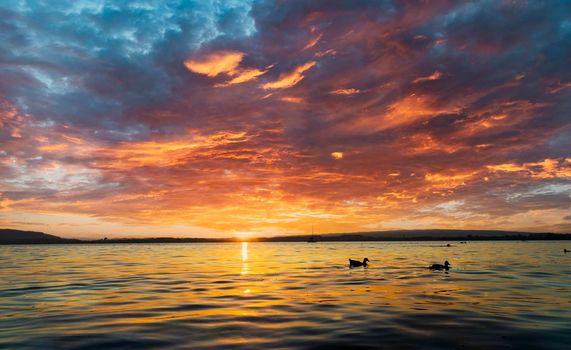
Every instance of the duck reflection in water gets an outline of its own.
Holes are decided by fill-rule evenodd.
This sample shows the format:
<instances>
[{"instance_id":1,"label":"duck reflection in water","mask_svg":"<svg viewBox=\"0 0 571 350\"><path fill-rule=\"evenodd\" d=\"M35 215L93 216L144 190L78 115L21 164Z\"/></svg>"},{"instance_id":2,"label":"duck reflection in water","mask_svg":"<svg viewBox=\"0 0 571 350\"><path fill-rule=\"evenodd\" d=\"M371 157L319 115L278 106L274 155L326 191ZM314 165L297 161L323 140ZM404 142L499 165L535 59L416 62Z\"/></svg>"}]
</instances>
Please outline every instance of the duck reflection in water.
<instances>
[{"instance_id":1,"label":"duck reflection in water","mask_svg":"<svg viewBox=\"0 0 571 350\"><path fill-rule=\"evenodd\" d=\"M350 268L357 267L368 267L369 258L364 258L363 262L356 260L349 259L349 266Z\"/></svg>"}]
</instances>

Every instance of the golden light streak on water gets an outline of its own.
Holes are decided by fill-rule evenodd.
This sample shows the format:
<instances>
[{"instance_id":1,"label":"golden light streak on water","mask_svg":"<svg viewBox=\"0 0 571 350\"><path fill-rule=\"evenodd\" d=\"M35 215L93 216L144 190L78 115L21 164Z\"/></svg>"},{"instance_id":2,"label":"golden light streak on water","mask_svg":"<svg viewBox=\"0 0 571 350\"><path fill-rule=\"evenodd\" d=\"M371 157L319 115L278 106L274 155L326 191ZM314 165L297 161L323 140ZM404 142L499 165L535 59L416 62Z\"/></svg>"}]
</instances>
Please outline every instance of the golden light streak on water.
<instances>
[{"instance_id":1,"label":"golden light streak on water","mask_svg":"<svg viewBox=\"0 0 571 350\"><path fill-rule=\"evenodd\" d=\"M241 274L244 275L248 274L248 242L242 242L242 269Z\"/></svg>"}]
</instances>

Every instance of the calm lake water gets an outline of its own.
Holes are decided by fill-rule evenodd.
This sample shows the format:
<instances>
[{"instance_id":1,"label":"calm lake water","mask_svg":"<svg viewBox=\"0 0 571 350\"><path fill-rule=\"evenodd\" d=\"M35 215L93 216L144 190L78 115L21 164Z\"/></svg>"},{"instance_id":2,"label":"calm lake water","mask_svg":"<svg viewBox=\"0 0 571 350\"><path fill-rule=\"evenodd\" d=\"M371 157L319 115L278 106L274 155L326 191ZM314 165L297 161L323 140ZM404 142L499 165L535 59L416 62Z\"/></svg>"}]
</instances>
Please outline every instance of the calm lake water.
<instances>
[{"instance_id":1,"label":"calm lake water","mask_svg":"<svg viewBox=\"0 0 571 350\"><path fill-rule=\"evenodd\" d=\"M568 349L571 344L571 254L563 254L563 247L571 248L571 242L515 242L455 242L449 249L441 242L284 243L69 245L47 246L0 246L0 349L7 349L278 349L461 348L465 349L504 348ZM348 257L372 260L369 268L348 269ZM448 272L426 270L429 263L442 263L447 258L454 268Z\"/></svg>"}]
</instances>

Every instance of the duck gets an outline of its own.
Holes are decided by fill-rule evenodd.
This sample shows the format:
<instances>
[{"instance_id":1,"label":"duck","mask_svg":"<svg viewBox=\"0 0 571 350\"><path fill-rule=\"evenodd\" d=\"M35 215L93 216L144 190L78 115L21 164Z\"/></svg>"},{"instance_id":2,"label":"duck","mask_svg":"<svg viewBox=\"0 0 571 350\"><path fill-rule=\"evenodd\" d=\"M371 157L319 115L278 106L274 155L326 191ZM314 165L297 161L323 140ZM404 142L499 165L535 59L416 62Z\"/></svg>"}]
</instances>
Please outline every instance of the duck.
<instances>
[{"instance_id":1,"label":"duck","mask_svg":"<svg viewBox=\"0 0 571 350\"><path fill-rule=\"evenodd\" d=\"M571 250L565 249L564 247L564 253L566 253L571 252Z\"/></svg>"},{"instance_id":2,"label":"duck","mask_svg":"<svg viewBox=\"0 0 571 350\"><path fill-rule=\"evenodd\" d=\"M363 262L356 260L349 259L349 267L362 267L360 266L367 267L368 265L369 259L364 257Z\"/></svg>"},{"instance_id":3,"label":"duck","mask_svg":"<svg viewBox=\"0 0 571 350\"><path fill-rule=\"evenodd\" d=\"M434 270L449 270L450 268L450 263L447 261L445 261L444 264L434 264L430 266L429 265L429 269Z\"/></svg>"}]
</instances>

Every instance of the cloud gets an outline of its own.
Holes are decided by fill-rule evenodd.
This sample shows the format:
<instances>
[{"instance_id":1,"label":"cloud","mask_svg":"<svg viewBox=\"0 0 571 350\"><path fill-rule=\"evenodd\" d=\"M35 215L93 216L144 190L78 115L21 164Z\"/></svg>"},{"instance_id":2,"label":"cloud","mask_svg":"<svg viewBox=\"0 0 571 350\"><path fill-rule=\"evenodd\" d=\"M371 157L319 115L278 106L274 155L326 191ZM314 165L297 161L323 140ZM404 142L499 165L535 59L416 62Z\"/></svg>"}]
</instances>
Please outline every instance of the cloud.
<instances>
[{"instance_id":1,"label":"cloud","mask_svg":"<svg viewBox=\"0 0 571 350\"><path fill-rule=\"evenodd\" d=\"M307 50L314 47L320 40L322 38L323 34L319 34L308 42L307 45L302 49Z\"/></svg>"},{"instance_id":2,"label":"cloud","mask_svg":"<svg viewBox=\"0 0 571 350\"><path fill-rule=\"evenodd\" d=\"M51 144L47 145L43 145L39 147L38 146L38 151L43 152L60 152L67 149L69 147L65 144Z\"/></svg>"},{"instance_id":3,"label":"cloud","mask_svg":"<svg viewBox=\"0 0 571 350\"><path fill-rule=\"evenodd\" d=\"M239 84L254 80L259 76L264 74L269 70L261 70L253 68L238 68L244 57L244 53L233 51L219 51L198 58L185 60L184 64L186 68L195 73L205 75L209 77L216 77L221 74L225 74L233 78L223 83L216 84L215 87L224 87L236 84Z\"/></svg>"},{"instance_id":4,"label":"cloud","mask_svg":"<svg viewBox=\"0 0 571 350\"><path fill-rule=\"evenodd\" d=\"M303 73L310 69L316 65L316 61L310 61L296 67L291 71L280 74L280 75L276 81L265 83L262 87L267 90L282 89L289 88L297 84L304 79Z\"/></svg>"},{"instance_id":5,"label":"cloud","mask_svg":"<svg viewBox=\"0 0 571 350\"><path fill-rule=\"evenodd\" d=\"M244 53L231 51L219 51L221 52L212 53L200 58L185 60L184 65L192 72L205 75L209 77L215 77L220 74L237 75L237 69L244 56Z\"/></svg>"},{"instance_id":6,"label":"cloud","mask_svg":"<svg viewBox=\"0 0 571 350\"><path fill-rule=\"evenodd\" d=\"M218 87L222 87L231 85L244 83L253 80L267 72L267 70L262 71L257 69L244 69L236 72L232 74L234 77L230 80L225 83L214 85Z\"/></svg>"},{"instance_id":7,"label":"cloud","mask_svg":"<svg viewBox=\"0 0 571 350\"><path fill-rule=\"evenodd\" d=\"M285 96L280 98L280 100L287 102L294 103L302 103L303 101L304 100L300 97L290 96Z\"/></svg>"},{"instance_id":8,"label":"cloud","mask_svg":"<svg viewBox=\"0 0 571 350\"><path fill-rule=\"evenodd\" d=\"M429 81L432 81L440 79L443 75L443 73L439 71L435 71L435 72L427 76L416 78L413 82L413 84Z\"/></svg>"},{"instance_id":9,"label":"cloud","mask_svg":"<svg viewBox=\"0 0 571 350\"><path fill-rule=\"evenodd\" d=\"M352 95L360 93L361 91L357 89L352 88L349 88L345 89L338 89L331 92L331 94L336 95Z\"/></svg>"},{"instance_id":10,"label":"cloud","mask_svg":"<svg viewBox=\"0 0 571 350\"><path fill-rule=\"evenodd\" d=\"M336 160L338 160L343 159L344 155L344 153L342 152L336 151L331 153L331 157Z\"/></svg>"},{"instance_id":11,"label":"cloud","mask_svg":"<svg viewBox=\"0 0 571 350\"><path fill-rule=\"evenodd\" d=\"M511 163L488 165L486 168L493 172L517 173L521 173L525 176L529 176L533 178L545 179L554 178L571 178L571 158L566 159L544 159L544 161L519 164Z\"/></svg>"}]
</instances>

